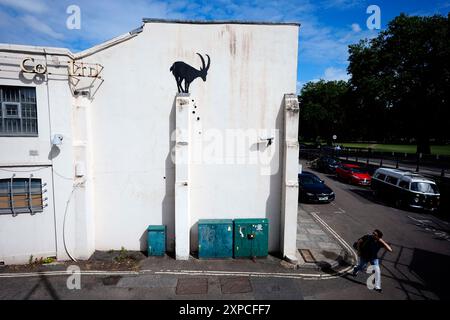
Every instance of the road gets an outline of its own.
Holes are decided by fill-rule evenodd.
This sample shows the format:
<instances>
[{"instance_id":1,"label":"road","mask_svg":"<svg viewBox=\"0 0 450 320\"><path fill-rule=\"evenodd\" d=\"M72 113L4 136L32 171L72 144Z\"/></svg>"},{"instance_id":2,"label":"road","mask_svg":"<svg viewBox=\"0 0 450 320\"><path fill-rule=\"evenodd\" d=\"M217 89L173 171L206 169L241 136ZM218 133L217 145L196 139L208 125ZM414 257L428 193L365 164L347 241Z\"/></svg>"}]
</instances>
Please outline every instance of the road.
<instances>
[{"instance_id":1,"label":"road","mask_svg":"<svg viewBox=\"0 0 450 320\"><path fill-rule=\"evenodd\" d=\"M448 289L450 282L450 224L430 214L412 212L391 207L385 203L375 201L370 189L354 186L339 182L334 176L318 173L304 166L304 171L314 172L326 182L336 193L336 199L334 203L322 205L301 204L307 212L314 212L350 244L365 234L369 234L375 229L380 229L384 234L384 239L393 247L393 254L380 249L382 260L382 273L383 293L379 294L368 290L365 286L365 281L369 275L361 274L356 278L349 276L326 283L322 282L315 286L307 282L303 288L304 297L314 299L449 299Z\"/></svg>"}]
</instances>

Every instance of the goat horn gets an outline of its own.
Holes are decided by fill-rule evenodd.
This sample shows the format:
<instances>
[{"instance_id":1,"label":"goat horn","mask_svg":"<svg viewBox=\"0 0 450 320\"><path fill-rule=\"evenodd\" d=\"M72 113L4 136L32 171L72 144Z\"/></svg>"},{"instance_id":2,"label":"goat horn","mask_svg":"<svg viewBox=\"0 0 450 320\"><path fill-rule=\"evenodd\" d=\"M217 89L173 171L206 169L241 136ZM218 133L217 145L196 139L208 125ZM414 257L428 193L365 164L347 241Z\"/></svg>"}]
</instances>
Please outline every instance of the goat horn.
<instances>
[{"instance_id":1,"label":"goat horn","mask_svg":"<svg viewBox=\"0 0 450 320\"><path fill-rule=\"evenodd\" d=\"M198 54L202 62L202 68L200 69L205 69L205 62L202 56L200 55L202 54L197 53L197 56Z\"/></svg>"},{"instance_id":2,"label":"goat horn","mask_svg":"<svg viewBox=\"0 0 450 320\"><path fill-rule=\"evenodd\" d=\"M208 62L207 65L205 69L206 69L207 72L210 66L210 58L208 54L206 54L207 58L208 58Z\"/></svg>"}]
</instances>

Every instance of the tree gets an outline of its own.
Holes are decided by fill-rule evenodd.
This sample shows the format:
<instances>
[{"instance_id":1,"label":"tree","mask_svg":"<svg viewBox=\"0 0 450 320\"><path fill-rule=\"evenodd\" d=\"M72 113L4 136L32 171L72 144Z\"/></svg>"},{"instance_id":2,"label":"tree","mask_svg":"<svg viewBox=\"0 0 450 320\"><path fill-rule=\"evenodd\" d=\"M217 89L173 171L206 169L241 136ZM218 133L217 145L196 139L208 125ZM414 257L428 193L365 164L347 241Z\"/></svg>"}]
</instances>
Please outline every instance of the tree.
<instances>
[{"instance_id":1,"label":"tree","mask_svg":"<svg viewBox=\"0 0 450 320\"><path fill-rule=\"evenodd\" d=\"M347 95L349 87L346 81L327 81L322 80L318 82L308 82L302 89L299 98L299 102L301 109L299 135L305 139L314 140L318 138L325 138L330 145L331 143L333 134L340 136L343 130L343 126L345 122L345 108Z\"/></svg>"},{"instance_id":2,"label":"tree","mask_svg":"<svg viewBox=\"0 0 450 320\"><path fill-rule=\"evenodd\" d=\"M348 71L351 75L350 83L352 92L355 97L356 105L362 114L370 115L372 122L376 122L378 131L386 137L408 138L416 138L418 153L430 153L430 138L449 139L450 116L449 107L450 77L450 44L449 19L438 15L426 17L409 16L402 14L389 23L388 28L372 40L364 40L359 43L349 47L349 64Z\"/></svg>"}]
</instances>

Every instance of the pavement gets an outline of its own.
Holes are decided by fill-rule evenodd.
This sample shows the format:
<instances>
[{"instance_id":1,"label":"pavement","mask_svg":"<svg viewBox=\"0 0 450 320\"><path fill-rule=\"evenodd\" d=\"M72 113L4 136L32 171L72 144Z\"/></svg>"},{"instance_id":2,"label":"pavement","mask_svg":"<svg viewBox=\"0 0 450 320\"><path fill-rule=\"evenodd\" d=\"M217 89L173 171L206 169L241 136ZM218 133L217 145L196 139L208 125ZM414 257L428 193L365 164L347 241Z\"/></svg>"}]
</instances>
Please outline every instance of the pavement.
<instances>
[{"instance_id":1,"label":"pavement","mask_svg":"<svg viewBox=\"0 0 450 320\"><path fill-rule=\"evenodd\" d=\"M306 268L320 270L338 270L355 264L357 259L353 249L322 220L313 212L310 213L303 209L301 203L298 208L297 244L297 248L300 254L298 256L299 261L298 268L302 269Z\"/></svg>"}]
</instances>

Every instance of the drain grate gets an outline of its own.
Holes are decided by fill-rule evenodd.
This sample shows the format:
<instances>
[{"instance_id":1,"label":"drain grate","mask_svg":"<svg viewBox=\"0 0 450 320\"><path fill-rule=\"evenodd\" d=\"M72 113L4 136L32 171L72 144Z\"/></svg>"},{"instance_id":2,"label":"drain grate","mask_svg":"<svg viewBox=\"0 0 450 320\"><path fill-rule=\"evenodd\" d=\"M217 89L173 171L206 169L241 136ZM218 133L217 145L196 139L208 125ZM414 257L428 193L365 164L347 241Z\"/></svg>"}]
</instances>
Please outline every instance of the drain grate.
<instances>
[{"instance_id":1,"label":"drain grate","mask_svg":"<svg viewBox=\"0 0 450 320\"><path fill-rule=\"evenodd\" d=\"M253 292L252 287L248 277L238 277L234 278L224 278L220 279L221 289L222 293L225 294L246 293Z\"/></svg>"},{"instance_id":2,"label":"drain grate","mask_svg":"<svg viewBox=\"0 0 450 320\"><path fill-rule=\"evenodd\" d=\"M298 250L301 255L303 259L306 263L316 263L316 259L314 257L312 253L309 249L298 249Z\"/></svg>"},{"instance_id":3,"label":"drain grate","mask_svg":"<svg viewBox=\"0 0 450 320\"><path fill-rule=\"evenodd\" d=\"M203 294L206 294L208 291L208 279L206 278L182 278L177 280L176 293L178 295Z\"/></svg>"}]
</instances>

